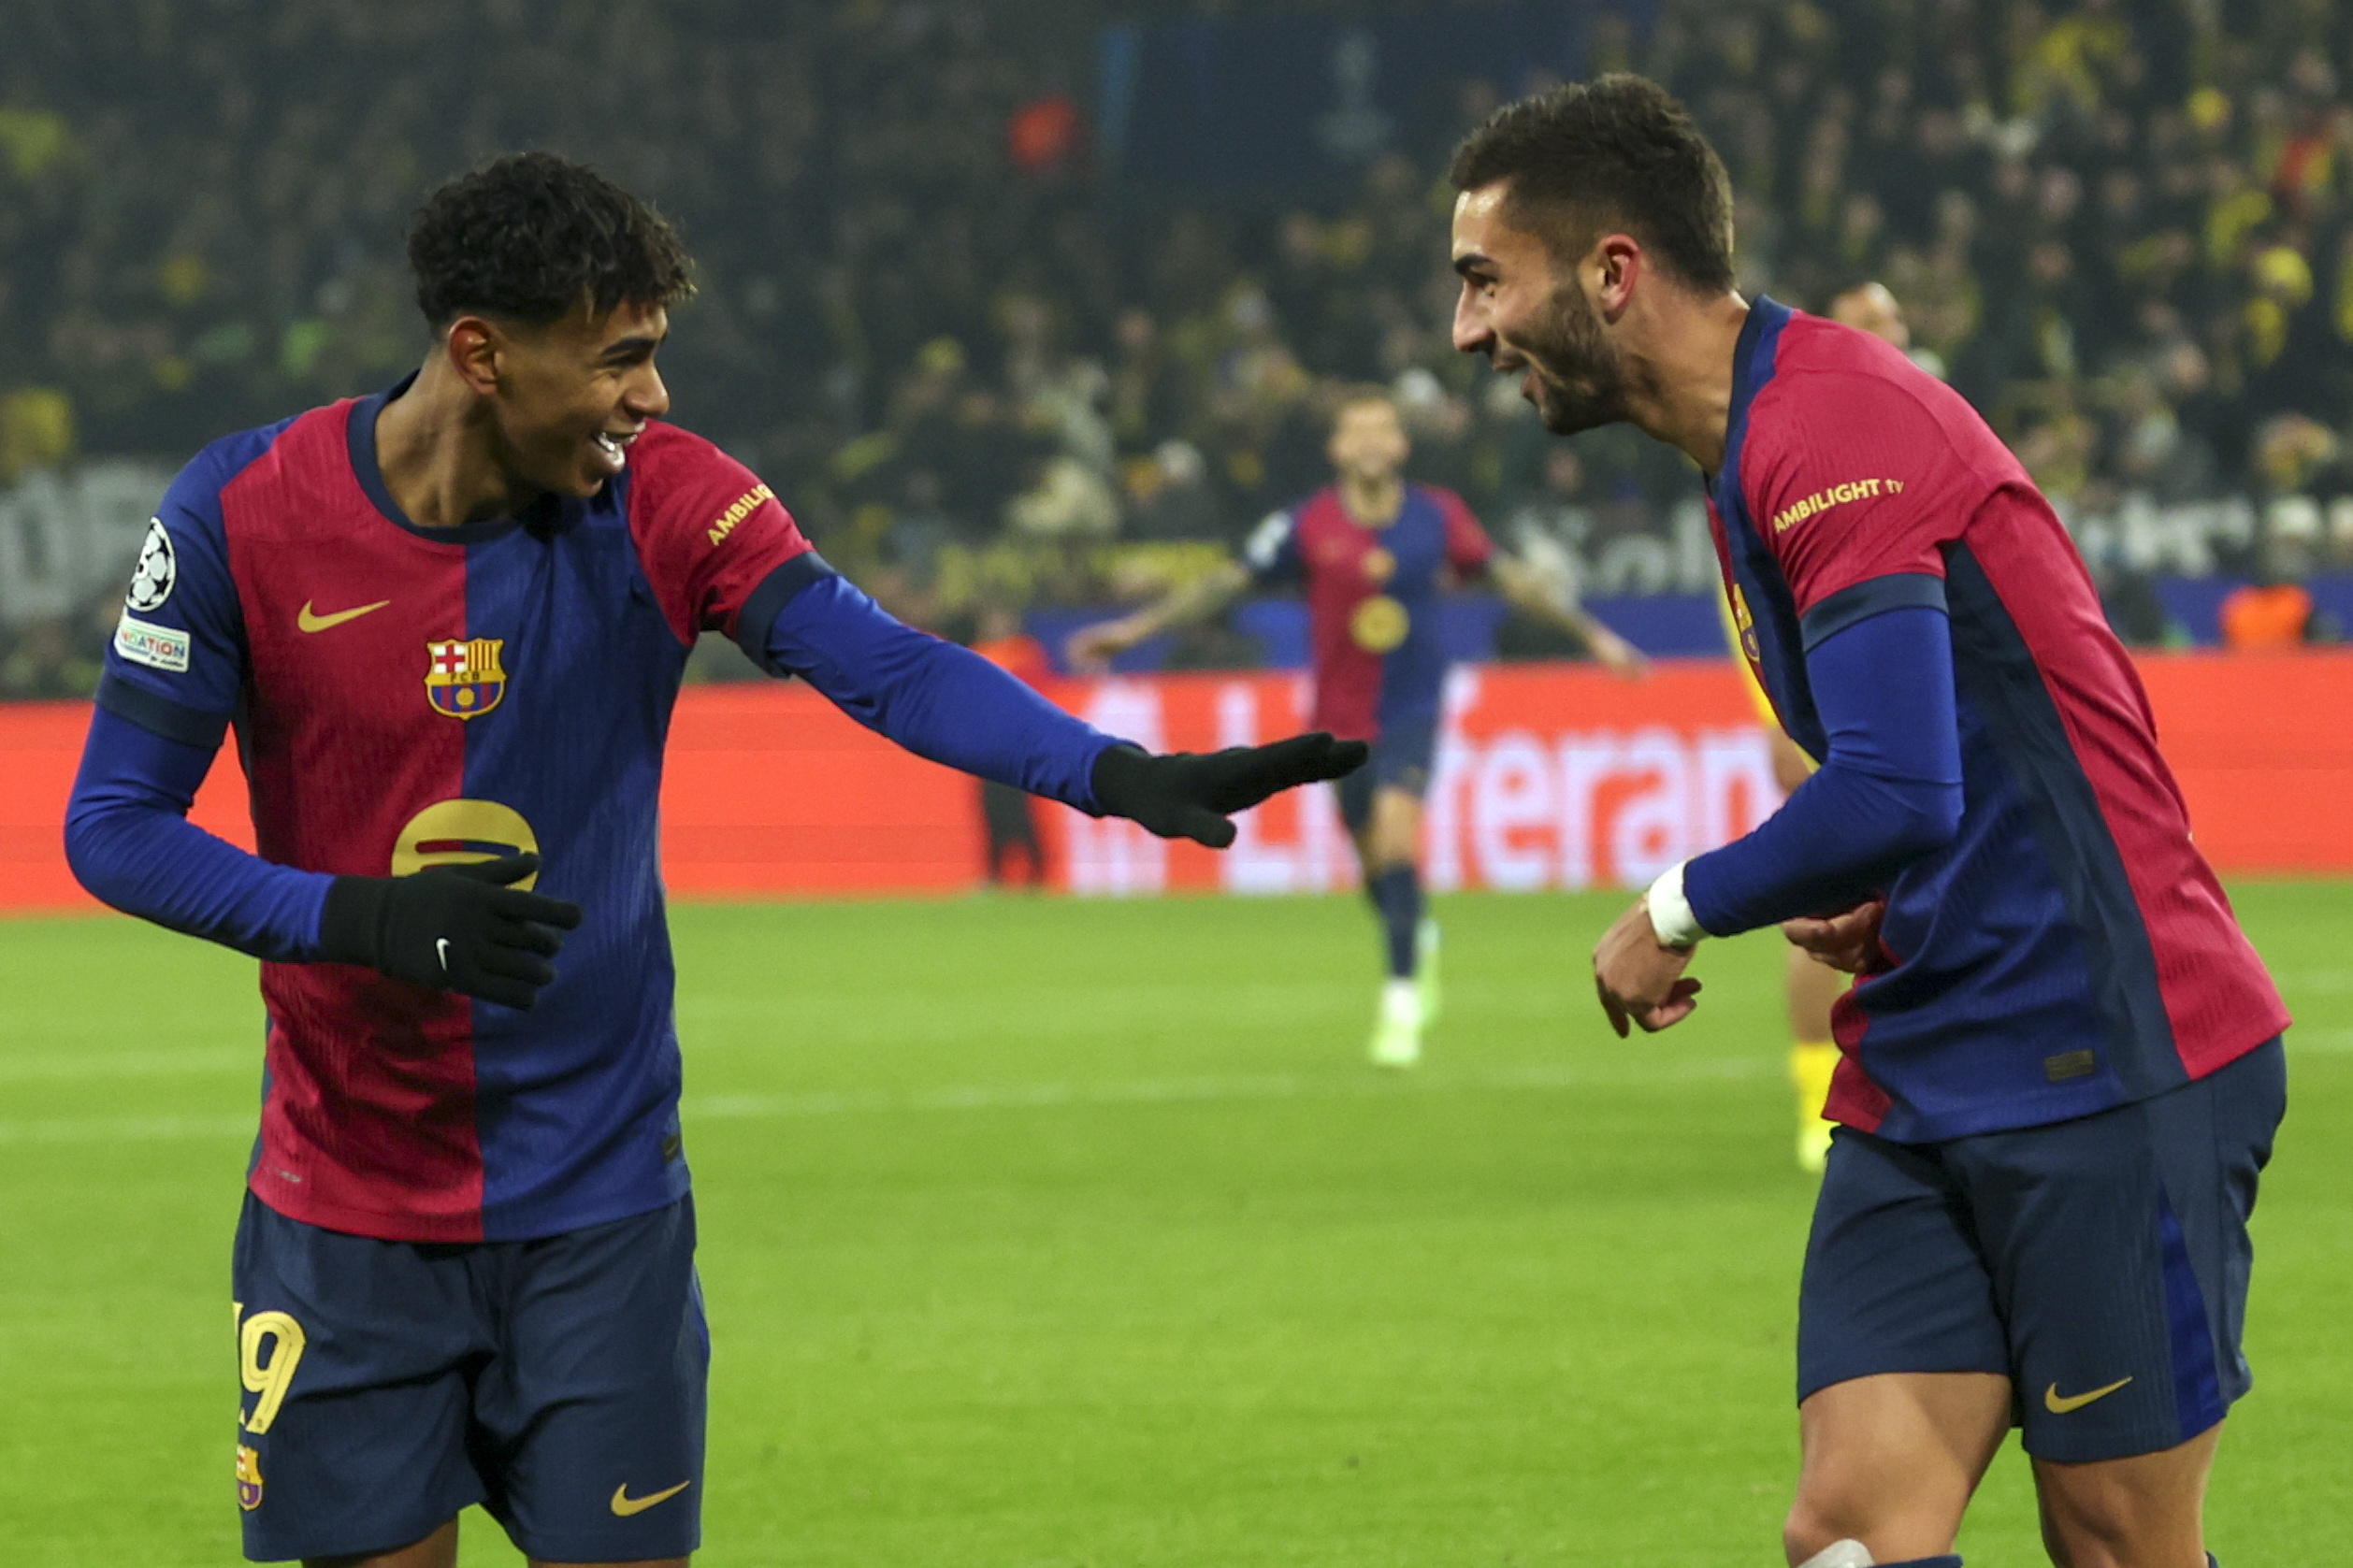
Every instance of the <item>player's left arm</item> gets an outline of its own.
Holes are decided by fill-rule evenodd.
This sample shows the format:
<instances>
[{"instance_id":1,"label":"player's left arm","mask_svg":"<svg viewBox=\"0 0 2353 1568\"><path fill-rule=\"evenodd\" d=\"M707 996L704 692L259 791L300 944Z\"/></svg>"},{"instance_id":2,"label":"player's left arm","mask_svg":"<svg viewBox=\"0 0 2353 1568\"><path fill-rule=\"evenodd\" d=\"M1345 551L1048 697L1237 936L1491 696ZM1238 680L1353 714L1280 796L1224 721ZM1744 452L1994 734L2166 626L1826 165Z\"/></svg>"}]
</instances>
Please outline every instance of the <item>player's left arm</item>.
<instances>
[{"instance_id":1,"label":"player's left arm","mask_svg":"<svg viewBox=\"0 0 2353 1568\"><path fill-rule=\"evenodd\" d=\"M1487 570L1499 593L1512 605L1578 639L1597 660L1621 677L1637 678L1648 673L1648 662L1637 649L1581 605L1566 586L1533 565L1499 549L1489 561Z\"/></svg>"},{"instance_id":2,"label":"player's left arm","mask_svg":"<svg viewBox=\"0 0 2353 1568\"><path fill-rule=\"evenodd\" d=\"M1162 837L1188 837L1216 848L1232 843L1235 830L1227 816L1286 788L1343 775L1363 763L1367 747L1321 733L1207 755L1156 755L1081 722L996 665L971 651L899 622L810 552L780 568L788 594L774 614L757 656L771 671L799 674L858 721L927 758L1057 799L1092 814L1129 816Z\"/></svg>"},{"instance_id":3,"label":"player's left arm","mask_svg":"<svg viewBox=\"0 0 2353 1568\"><path fill-rule=\"evenodd\" d=\"M767 487L708 443L671 431L637 473L632 525L646 569L675 631L689 640L697 629L720 629L771 673L799 675L849 715L920 756L1062 801L1088 813L1128 816L1163 837L1185 836L1221 848L1235 836L1228 815L1297 784L1340 776L1364 762L1365 747L1321 734L1205 755L1157 755L1086 725L982 655L897 621L819 557Z\"/></svg>"},{"instance_id":4,"label":"player's left arm","mask_svg":"<svg viewBox=\"0 0 2353 1568\"><path fill-rule=\"evenodd\" d=\"M1950 624L1945 603L1941 543L1957 535L1956 459L1925 411L1883 384L1856 389L1870 416L1840 422L1838 438L1808 433L1808 445L1785 453L1762 453L1747 500L1799 609L1807 680L1828 742L1822 767L1773 815L1744 838L1669 869L1606 934L1595 956L1597 990L1614 1027L1663 1028L1689 1014L1695 983L1682 976L1696 941L1860 905L1904 866L1946 845L1957 831L1963 804Z\"/></svg>"},{"instance_id":5,"label":"player's left arm","mask_svg":"<svg viewBox=\"0 0 2353 1568\"><path fill-rule=\"evenodd\" d=\"M1632 678L1647 673L1648 665L1642 655L1578 602L1569 585L1495 545L1462 498L1451 491L1432 489L1444 519L1445 557L1458 583L1470 583L1485 577L1511 605L1575 638L1599 661L1621 676Z\"/></svg>"}]
</instances>

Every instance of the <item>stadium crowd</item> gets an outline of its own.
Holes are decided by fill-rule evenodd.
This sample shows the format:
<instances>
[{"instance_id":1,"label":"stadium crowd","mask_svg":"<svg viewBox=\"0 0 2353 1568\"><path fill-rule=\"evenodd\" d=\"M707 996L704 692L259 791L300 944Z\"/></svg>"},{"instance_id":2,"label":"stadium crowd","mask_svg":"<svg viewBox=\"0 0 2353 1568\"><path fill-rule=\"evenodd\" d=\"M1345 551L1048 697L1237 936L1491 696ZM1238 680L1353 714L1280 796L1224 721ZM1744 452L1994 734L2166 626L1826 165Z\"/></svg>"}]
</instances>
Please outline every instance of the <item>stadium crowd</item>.
<instances>
[{"instance_id":1,"label":"stadium crowd","mask_svg":"<svg viewBox=\"0 0 2353 1568\"><path fill-rule=\"evenodd\" d=\"M908 0L614 7L570 0L23 1L0 73L0 487L31 470L112 453L177 460L215 434L387 382L421 352L399 242L410 209L430 183L498 149L538 143L590 159L682 220L704 282L664 359L680 414L762 470L829 554L904 614L952 627L985 611L1133 596L1215 562L1265 512L1320 482L1324 415L1340 386L1391 385L1417 440L1416 470L1596 593L1697 587L1673 533L1699 494L1687 464L1622 427L1550 444L1510 387L1449 350L1444 146L1392 147L1323 201L1287 206L1175 196L1123 179L1090 131L1096 32L1115 7L1087 0L986 7ZM2219 566L2268 581L2353 559L2353 7L2328 0L1662 0L1587 16L1585 68L1643 70L1684 95L1725 155L1738 193L1742 285L1813 309L1869 279L1894 291L1915 350L1983 408L2071 516L2241 497L2263 525L2219 535ZM22 695L73 688L106 615L0 630L0 686ZM1538 80L1461 82L1459 128ZM1340 22L1379 6L1302 5Z\"/></svg>"}]
</instances>

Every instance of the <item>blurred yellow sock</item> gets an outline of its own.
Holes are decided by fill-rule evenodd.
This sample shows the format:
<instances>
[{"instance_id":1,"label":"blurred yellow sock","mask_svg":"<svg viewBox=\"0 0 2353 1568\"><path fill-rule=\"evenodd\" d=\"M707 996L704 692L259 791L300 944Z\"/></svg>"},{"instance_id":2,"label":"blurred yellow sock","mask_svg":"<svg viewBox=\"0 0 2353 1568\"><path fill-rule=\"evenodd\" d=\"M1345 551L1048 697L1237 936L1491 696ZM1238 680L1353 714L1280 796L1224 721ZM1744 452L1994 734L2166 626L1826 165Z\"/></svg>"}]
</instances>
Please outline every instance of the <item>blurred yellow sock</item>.
<instances>
[{"instance_id":1,"label":"blurred yellow sock","mask_svg":"<svg viewBox=\"0 0 2353 1568\"><path fill-rule=\"evenodd\" d=\"M1825 1169L1834 1124L1822 1115L1841 1053L1834 1042L1817 1041L1793 1043L1790 1055L1790 1077L1796 1092L1797 1125L1796 1146L1797 1161L1801 1169L1817 1174Z\"/></svg>"}]
</instances>

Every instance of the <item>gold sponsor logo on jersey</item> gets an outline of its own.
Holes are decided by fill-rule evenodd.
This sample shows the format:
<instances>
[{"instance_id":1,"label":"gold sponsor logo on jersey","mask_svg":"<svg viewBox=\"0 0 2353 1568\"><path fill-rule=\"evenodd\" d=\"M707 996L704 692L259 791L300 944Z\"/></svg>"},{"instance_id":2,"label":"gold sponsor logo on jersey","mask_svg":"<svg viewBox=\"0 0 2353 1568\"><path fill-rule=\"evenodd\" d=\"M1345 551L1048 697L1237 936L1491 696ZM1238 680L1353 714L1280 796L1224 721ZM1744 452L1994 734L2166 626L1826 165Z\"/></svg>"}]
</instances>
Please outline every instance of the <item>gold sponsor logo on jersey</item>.
<instances>
[{"instance_id":1,"label":"gold sponsor logo on jersey","mask_svg":"<svg viewBox=\"0 0 2353 1568\"><path fill-rule=\"evenodd\" d=\"M503 698L508 680L502 667L503 639L465 639L428 641L428 667L425 681L429 701L436 711L465 721L479 717L496 708Z\"/></svg>"},{"instance_id":2,"label":"gold sponsor logo on jersey","mask_svg":"<svg viewBox=\"0 0 2353 1568\"><path fill-rule=\"evenodd\" d=\"M1837 484L1816 492L1772 515L1774 532L1782 532L1835 506L1885 495L1900 494L1905 486L1901 480L1872 478Z\"/></svg>"},{"instance_id":3,"label":"gold sponsor logo on jersey","mask_svg":"<svg viewBox=\"0 0 2353 1568\"><path fill-rule=\"evenodd\" d=\"M314 608L314 601L307 599L298 611L296 620L298 627L304 633L318 633L350 622L388 606L393 601L386 599L352 608L327 612L319 612Z\"/></svg>"},{"instance_id":4,"label":"gold sponsor logo on jersey","mask_svg":"<svg viewBox=\"0 0 2353 1568\"><path fill-rule=\"evenodd\" d=\"M1375 595L1360 602L1350 615L1350 631L1354 644L1370 654L1384 655L1402 644L1410 630L1410 614L1396 598L1384 595Z\"/></svg>"},{"instance_id":5,"label":"gold sponsor logo on jersey","mask_svg":"<svg viewBox=\"0 0 2353 1568\"><path fill-rule=\"evenodd\" d=\"M715 546L724 541L740 523L765 502L773 498L773 492L768 484L761 483L737 499L707 527L707 536L711 544Z\"/></svg>"},{"instance_id":6,"label":"gold sponsor logo on jersey","mask_svg":"<svg viewBox=\"0 0 2353 1568\"><path fill-rule=\"evenodd\" d=\"M531 825L515 810L498 801L459 798L436 802L417 813L398 831L389 868L393 875L408 875L433 866L469 864L526 853L537 853L540 847ZM536 873L513 885L528 891L536 883Z\"/></svg>"}]
</instances>

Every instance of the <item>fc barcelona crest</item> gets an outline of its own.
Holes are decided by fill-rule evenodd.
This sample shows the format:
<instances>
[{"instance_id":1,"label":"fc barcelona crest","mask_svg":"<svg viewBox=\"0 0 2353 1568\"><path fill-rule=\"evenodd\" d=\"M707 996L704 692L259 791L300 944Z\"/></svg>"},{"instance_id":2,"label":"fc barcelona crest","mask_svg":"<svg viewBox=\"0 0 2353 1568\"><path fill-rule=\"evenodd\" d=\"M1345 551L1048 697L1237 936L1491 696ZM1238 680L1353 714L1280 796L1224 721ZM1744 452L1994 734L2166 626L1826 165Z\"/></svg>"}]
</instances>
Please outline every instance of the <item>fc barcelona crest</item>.
<instances>
[{"instance_id":1,"label":"fc barcelona crest","mask_svg":"<svg viewBox=\"0 0 2353 1568\"><path fill-rule=\"evenodd\" d=\"M1761 643L1750 610L1740 587L1735 583L1730 590L1730 603L1742 655L1754 665L1761 666Z\"/></svg>"},{"instance_id":2,"label":"fc barcelona crest","mask_svg":"<svg viewBox=\"0 0 2353 1568\"><path fill-rule=\"evenodd\" d=\"M499 705L507 684L501 662L503 638L428 641L428 667L425 682L429 701L438 712L463 720L480 716Z\"/></svg>"}]
</instances>

